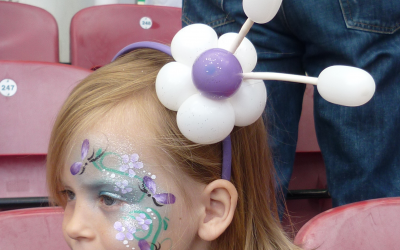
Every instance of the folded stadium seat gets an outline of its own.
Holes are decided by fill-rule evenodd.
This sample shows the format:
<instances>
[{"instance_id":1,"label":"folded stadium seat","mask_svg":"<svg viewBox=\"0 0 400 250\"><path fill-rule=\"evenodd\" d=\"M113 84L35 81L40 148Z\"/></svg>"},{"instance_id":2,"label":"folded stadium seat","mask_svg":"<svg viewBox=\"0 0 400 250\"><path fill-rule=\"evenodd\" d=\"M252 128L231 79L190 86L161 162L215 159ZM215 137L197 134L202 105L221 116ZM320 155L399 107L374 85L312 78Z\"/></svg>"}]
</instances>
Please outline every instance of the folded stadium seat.
<instances>
[{"instance_id":1,"label":"folded stadium seat","mask_svg":"<svg viewBox=\"0 0 400 250\"><path fill-rule=\"evenodd\" d=\"M181 9L173 7L139 5L131 4L115 4L89 7L78 12L73 18L71 22L70 36L71 42L71 64L77 66L89 69L95 68L109 63L116 53L128 44L141 41L152 41L166 44L170 44L174 35L181 29Z\"/></svg>"},{"instance_id":2,"label":"folded stadium seat","mask_svg":"<svg viewBox=\"0 0 400 250\"><path fill-rule=\"evenodd\" d=\"M303 247L304 250L318 249L319 250L331 250L335 249L346 250L362 249L363 250L376 250L380 249L391 250L399 249L400 243L400 239L399 235L400 229L400 198L386 198L363 201L337 207L320 214L311 220L301 228L295 239L295 243Z\"/></svg>"},{"instance_id":3,"label":"folded stadium seat","mask_svg":"<svg viewBox=\"0 0 400 250\"><path fill-rule=\"evenodd\" d=\"M43 9L34 6L23 4L10 2L0 1L0 60L19 60L34 61L55 62L59 62L59 50L58 29L56 21L52 15Z\"/></svg>"},{"instance_id":4,"label":"folded stadium seat","mask_svg":"<svg viewBox=\"0 0 400 250\"><path fill-rule=\"evenodd\" d=\"M0 233L1 237L0 244L0 249L9 250L19 250L23 249L36 250L67 250L69 249L63 237L62 228L63 210L60 208L48 207L46 208L35 208L15 210L3 212L0 212Z\"/></svg>"},{"instance_id":5,"label":"folded stadium seat","mask_svg":"<svg viewBox=\"0 0 400 250\"><path fill-rule=\"evenodd\" d=\"M306 222L318 214L333 207L327 191L327 181L324 163L317 140L315 129L313 113L313 94L314 86L307 85L304 96L302 113L299 124L298 140L297 144L295 161L293 171L289 185L289 191L286 203L290 217L290 221L288 217L283 218L282 223L287 230L291 232L290 222L293 224L295 231L299 230Z\"/></svg>"},{"instance_id":6,"label":"folded stadium seat","mask_svg":"<svg viewBox=\"0 0 400 250\"><path fill-rule=\"evenodd\" d=\"M0 159L0 210L11 206L16 203L41 203L31 197L47 197L45 181L45 159L52 126L60 107L70 92L77 83L91 73L91 71L72 66L55 63L16 61L0 61Z\"/></svg>"}]
</instances>

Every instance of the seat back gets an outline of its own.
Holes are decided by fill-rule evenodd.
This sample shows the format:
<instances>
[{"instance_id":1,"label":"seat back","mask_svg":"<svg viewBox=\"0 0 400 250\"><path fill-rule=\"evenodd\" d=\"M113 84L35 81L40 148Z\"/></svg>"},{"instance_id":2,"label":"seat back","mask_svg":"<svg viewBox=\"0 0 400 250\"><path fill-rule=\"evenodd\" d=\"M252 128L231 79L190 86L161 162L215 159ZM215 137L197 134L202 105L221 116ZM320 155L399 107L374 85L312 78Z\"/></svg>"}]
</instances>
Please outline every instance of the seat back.
<instances>
[{"instance_id":1,"label":"seat back","mask_svg":"<svg viewBox=\"0 0 400 250\"><path fill-rule=\"evenodd\" d=\"M128 44L141 41L152 41L166 44L170 44L174 35L181 29L181 9L173 7L139 5L129 4L117 4L115 5L106 5L89 7L78 12L72 19L70 32L71 42L71 64L77 66L89 69L98 66L102 66L110 62L116 53Z\"/></svg>"},{"instance_id":2,"label":"seat back","mask_svg":"<svg viewBox=\"0 0 400 250\"><path fill-rule=\"evenodd\" d=\"M317 139L315 129L313 108L313 104L314 86L312 85L307 85L304 95L303 100L302 112L299 124L299 132L297 145L296 152L320 152L320 150Z\"/></svg>"},{"instance_id":3,"label":"seat back","mask_svg":"<svg viewBox=\"0 0 400 250\"><path fill-rule=\"evenodd\" d=\"M335 249L348 250L361 249L366 250L381 249L390 250L399 249L400 243L400 239L399 235L400 229L400 198L384 198L372 200L364 201L337 207L320 214L311 220L301 228L295 239L295 243L301 246L306 250L316 249L321 250Z\"/></svg>"},{"instance_id":4,"label":"seat back","mask_svg":"<svg viewBox=\"0 0 400 250\"><path fill-rule=\"evenodd\" d=\"M62 231L62 226L63 212L61 208L48 207L46 208L39 208L15 210L3 212L0 212L0 233L1 237L0 244L0 249L9 250L19 250L23 249L36 250L68 250L69 248L65 242Z\"/></svg>"},{"instance_id":5,"label":"seat back","mask_svg":"<svg viewBox=\"0 0 400 250\"><path fill-rule=\"evenodd\" d=\"M299 124L298 139L296 151L296 155L294 164L293 171L289 185L289 190L327 190L327 180L324 162L322 156L317 140L314 122L313 103L314 85L307 85L304 95L303 100L302 112ZM291 214L290 221L288 217L284 217L282 223L285 227L291 229L291 224L293 224L296 231L300 229L306 222L318 214L331 208L332 208L332 200L328 198L319 199L313 198L306 199L297 199L287 200L286 203L290 216Z\"/></svg>"},{"instance_id":6,"label":"seat back","mask_svg":"<svg viewBox=\"0 0 400 250\"><path fill-rule=\"evenodd\" d=\"M0 1L0 60L19 60L34 61L55 62L59 62L59 50L58 29L56 21L52 15L43 9L29 5L10 2Z\"/></svg>"},{"instance_id":7,"label":"seat back","mask_svg":"<svg viewBox=\"0 0 400 250\"><path fill-rule=\"evenodd\" d=\"M91 73L91 71L72 66L55 63L12 61L0 61L0 90L12 85L11 80L16 83L16 93L12 96L6 96L0 95L0 191L0 198L47 196L45 181L45 158L52 127L59 109L75 85L81 80Z\"/></svg>"}]
</instances>

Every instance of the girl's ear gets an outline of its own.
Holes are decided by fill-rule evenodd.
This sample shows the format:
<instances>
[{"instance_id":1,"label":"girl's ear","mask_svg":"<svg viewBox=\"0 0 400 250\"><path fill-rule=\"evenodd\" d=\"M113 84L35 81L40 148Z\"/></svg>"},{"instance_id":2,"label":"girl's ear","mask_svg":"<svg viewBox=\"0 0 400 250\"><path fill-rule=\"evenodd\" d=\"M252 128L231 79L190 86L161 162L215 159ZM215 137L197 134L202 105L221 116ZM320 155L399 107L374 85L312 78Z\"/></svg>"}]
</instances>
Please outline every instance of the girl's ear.
<instances>
[{"instance_id":1,"label":"girl's ear","mask_svg":"<svg viewBox=\"0 0 400 250\"><path fill-rule=\"evenodd\" d=\"M206 241L212 241L219 237L227 228L231 223L233 218L237 203L238 196L237 191L233 184L227 180L219 179L208 184L202 193L201 198L202 210L200 217L198 233L200 238Z\"/></svg>"}]
</instances>

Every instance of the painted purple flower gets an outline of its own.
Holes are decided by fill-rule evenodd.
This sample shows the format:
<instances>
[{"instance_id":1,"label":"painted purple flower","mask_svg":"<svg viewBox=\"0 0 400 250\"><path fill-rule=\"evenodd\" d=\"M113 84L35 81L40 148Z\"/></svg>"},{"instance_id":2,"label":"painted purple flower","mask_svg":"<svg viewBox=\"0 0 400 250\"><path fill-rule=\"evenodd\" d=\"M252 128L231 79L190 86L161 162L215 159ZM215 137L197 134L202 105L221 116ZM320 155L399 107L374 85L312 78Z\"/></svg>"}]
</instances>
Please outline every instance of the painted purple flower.
<instances>
[{"instance_id":1,"label":"painted purple flower","mask_svg":"<svg viewBox=\"0 0 400 250\"><path fill-rule=\"evenodd\" d=\"M127 187L129 183L128 182L127 180L123 180L122 182L118 181L115 184L114 190L116 191L120 191L121 189L121 193L124 194L131 192L133 189L129 187Z\"/></svg>"},{"instance_id":2,"label":"painted purple flower","mask_svg":"<svg viewBox=\"0 0 400 250\"><path fill-rule=\"evenodd\" d=\"M128 170L129 176L129 177L133 178L136 174L136 172L134 170L130 169Z\"/></svg>"},{"instance_id":3,"label":"painted purple flower","mask_svg":"<svg viewBox=\"0 0 400 250\"><path fill-rule=\"evenodd\" d=\"M149 225L152 224L152 220L150 219L146 219L146 215L142 213L140 213L139 216L136 217L136 219L139 225L141 225L142 229L147 231L149 228L148 224Z\"/></svg>"},{"instance_id":4,"label":"painted purple flower","mask_svg":"<svg viewBox=\"0 0 400 250\"><path fill-rule=\"evenodd\" d=\"M136 227L127 222L125 222L125 227L123 227L122 223L118 221L114 223L114 227L119 233L116 234L116 239L120 241L122 241L125 239L129 240L133 240L134 239L133 234L136 233Z\"/></svg>"},{"instance_id":5,"label":"painted purple flower","mask_svg":"<svg viewBox=\"0 0 400 250\"><path fill-rule=\"evenodd\" d=\"M83 165L83 162L86 157L88 153L90 144L88 139L85 139L82 144L81 151L81 162L76 162L70 167L70 171L72 175L75 175L79 173ZM87 164L86 162L85 165Z\"/></svg>"},{"instance_id":6,"label":"painted purple flower","mask_svg":"<svg viewBox=\"0 0 400 250\"><path fill-rule=\"evenodd\" d=\"M124 172L128 171L130 177L134 177L136 174L134 170L132 169L139 169L143 168L143 163L138 161L139 159L139 158L138 154L132 154L129 158L129 155L124 155L121 157L123 162L123 165L120 166L120 171Z\"/></svg>"}]
</instances>

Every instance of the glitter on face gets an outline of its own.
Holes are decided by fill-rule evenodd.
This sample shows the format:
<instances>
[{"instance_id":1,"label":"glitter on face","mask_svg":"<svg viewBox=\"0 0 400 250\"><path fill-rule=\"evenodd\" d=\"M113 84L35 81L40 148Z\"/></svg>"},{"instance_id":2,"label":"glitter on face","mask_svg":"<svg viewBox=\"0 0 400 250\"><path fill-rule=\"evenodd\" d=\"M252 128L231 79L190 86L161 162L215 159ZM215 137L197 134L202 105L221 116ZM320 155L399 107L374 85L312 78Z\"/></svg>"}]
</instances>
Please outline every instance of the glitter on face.
<instances>
[{"instance_id":1,"label":"glitter on face","mask_svg":"<svg viewBox=\"0 0 400 250\"><path fill-rule=\"evenodd\" d=\"M152 220L151 219L147 219L145 214L144 213L140 213L142 214L138 214L140 215L136 217L136 219L139 225L141 225L142 229L146 231L149 229L149 225L152 224Z\"/></svg>"},{"instance_id":2,"label":"glitter on face","mask_svg":"<svg viewBox=\"0 0 400 250\"><path fill-rule=\"evenodd\" d=\"M171 205L175 203L175 196L170 193L157 192L158 187L154 181L157 176L148 171L137 153L129 154L120 154L99 148L97 148L97 152L93 151L92 159L96 160L86 165L86 174L81 173L77 176L83 186L88 187L104 198L104 205L112 207L115 202L123 202L112 225L115 239L127 247L137 242L140 250L147 249L161 249L161 232L167 230L166 221L170 221L167 217L161 216L160 209L166 205ZM86 157L88 152L91 152L88 145L82 154Z\"/></svg>"},{"instance_id":3,"label":"glitter on face","mask_svg":"<svg viewBox=\"0 0 400 250\"><path fill-rule=\"evenodd\" d=\"M122 194L126 194L127 193L132 192L133 189L129 187L126 186L128 186L128 182L127 180L123 180L121 183L121 181L117 181L115 184L114 190L117 191L121 191Z\"/></svg>"}]
</instances>

